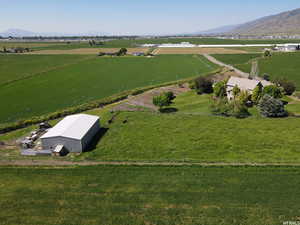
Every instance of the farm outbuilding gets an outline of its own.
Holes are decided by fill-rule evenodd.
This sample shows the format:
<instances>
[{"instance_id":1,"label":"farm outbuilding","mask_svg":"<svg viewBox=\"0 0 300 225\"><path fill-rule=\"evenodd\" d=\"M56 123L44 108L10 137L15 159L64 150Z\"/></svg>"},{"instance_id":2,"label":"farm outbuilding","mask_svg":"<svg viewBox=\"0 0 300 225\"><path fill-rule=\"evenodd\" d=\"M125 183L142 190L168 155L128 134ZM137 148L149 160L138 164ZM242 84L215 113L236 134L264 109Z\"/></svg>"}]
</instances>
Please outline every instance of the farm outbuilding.
<instances>
[{"instance_id":1,"label":"farm outbuilding","mask_svg":"<svg viewBox=\"0 0 300 225\"><path fill-rule=\"evenodd\" d=\"M42 148L47 150L51 150L56 153L60 153L58 151L64 151L80 153L86 149L92 140L95 135L96 135L100 128L99 117L90 115L82 114L67 116L45 134L41 138Z\"/></svg>"}]
</instances>

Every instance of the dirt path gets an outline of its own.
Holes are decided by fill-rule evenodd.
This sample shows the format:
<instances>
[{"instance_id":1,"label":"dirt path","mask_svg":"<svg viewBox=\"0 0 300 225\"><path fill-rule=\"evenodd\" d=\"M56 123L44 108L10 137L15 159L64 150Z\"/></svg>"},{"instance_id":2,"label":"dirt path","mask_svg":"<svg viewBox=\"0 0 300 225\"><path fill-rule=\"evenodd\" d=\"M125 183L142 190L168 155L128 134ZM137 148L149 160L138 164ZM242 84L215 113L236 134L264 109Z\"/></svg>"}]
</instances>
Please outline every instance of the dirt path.
<instances>
[{"instance_id":1,"label":"dirt path","mask_svg":"<svg viewBox=\"0 0 300 225\"><path fill-rule=\"evenodd\" d=\"M212 56L208 54L203 54L203 56L207 58L207 59L213 63L229 69L234 71L235 72L239 75L245 78L248 78L249 76L249 74L242 71L236 68L231 65L226 64L218 60Z\"/></svg>"},{"instance_id":2,"label":"dirt path","mask_svg":"<svg viewBox=\"0 0 300 225\"><path fill-rule=\"evenodd\" d=\"M145 92L136 96L131 96L120 104L113 108L113 111L142 111L144 107L152 111L157 111L158 109L157 107L153 105L153 97L169 91L173 92L176 96L182 93L184 93L190 90L187 86L189 84L185 84L181 87L177 86L179 85L174 85L163 87L153 89Z\"/></svg>"},{"instance_id":3,"label":"dirt path","mask_svg":"<svg viewBox=\"0 0 300 225\"><path fill-rule=\"evenodd\" d=\"M112 162L100 161L96 162L90 161L84 161L78 162L54 160L12 160L10 161L0 161L0 166L82 166L105 165L118 165L123 166L121 165L136 166L203 166L207 167L220 166L251 166L255 167L278 166L300 166L300 163L221 163L223 162L217 163L200 163L178 162L116 162L118 161Z\"/></svg>"}]
</instances>

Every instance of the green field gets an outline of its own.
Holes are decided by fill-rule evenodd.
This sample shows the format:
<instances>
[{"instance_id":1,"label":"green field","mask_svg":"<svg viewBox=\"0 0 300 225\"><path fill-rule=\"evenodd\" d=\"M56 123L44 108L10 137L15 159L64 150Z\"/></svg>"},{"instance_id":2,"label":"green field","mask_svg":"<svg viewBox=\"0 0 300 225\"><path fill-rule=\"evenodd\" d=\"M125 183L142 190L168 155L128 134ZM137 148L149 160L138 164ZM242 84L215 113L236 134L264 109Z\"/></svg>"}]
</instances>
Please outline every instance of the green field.
<instances>
[{"instance_id":1,"label":"green field","mask_svg":"<svg viewBox=\"0 0 300 225\"><path fill-rule=\"evenodd\" d=\"M40 75L50 71L81 62L81 61L86 60L92 58L91 56L73 55L58 55L54 56L50 55L1 55L0 53L0 88L4 84L31 76Z\"/></svg>"},{"instance_id":2,"label":"green field","mask_svg":"<svg viewBox=\"0 0 300 225\"><path fill-rule=\"evenodd\" d=\"M127 90L191 77L203 74L214 70L218 67L201 56L186 55L180 56L173 55L165 56L159 56L151 58L141 57L102 58L94 57L88 60L82 60L76 63L60 67L59 66L65 63L59 62L57 68L52 68L50 71L40 72L41 67L38 62L45 64L44 59L57 61L57 56L53 55L43 57L22 55L24 56L1 56L7 61L3 67L9 68L12 77L22 77L26 76L26 70L34 71L29 78L20 80L1 87L0 92L0 101L4 107L0 110L0 123L9 122L41 115L102 98ZM0 69L3 83L6 80L10 80L10 76L5 74L4 69ZM23 72L22 68L28 68ZM67 61L71 58L66 56Z\"/></svg>"},{"instance_id":3,"label":"green field","mask_svg":"<svg viewBox=\"0 0 300 225\"><path fill-rule=\"evenodd\" d=\"M254 168L240 167L213 167L209 168L199 167L153 167L113 166L96 166L92 167L48 168L39 167L0 168L0 179L1 183L0 196L0 225L18 224L27 225L114 225L173 224L192 225L197 224L218 225L276 225L281 224L285 221L297 221L300 213L299 191L300 179L300 169L289 167Z\"/></svg>"},{"instance_id":4,"label":"green field","mask_svg":"<svg viewBox=\"0 0 300 225\"><path fill-rule=\"evenodd\" d=\"M264 58L260 57L258 63L259 61L259 70L261 75L265 73L269 74L272 80L279 77L284 77L290 80L295 82L298 90L300 90L300 63L299 65L300 57L300 53L276 53L270 58ZM218 59L226 63L234 65L238 68L246 72L251 72L251 63L247 63L252 59L255 58L255 53L254 55L250 54L244 55L237 54L235 55L213 55ZM258 54L257 57L262 56Z\"/></svg>"},{"instance_id":5,"label":"green field","mask_svg":"<svg viewBox=\"0 0 300 225\"><path fill-rule=\"evenodd\" d=\"M248 63L251 60L262 56L262 54L213 54L212 56L218 60L227 64L232 65L236 65Z\"/></svg>"},{"instance_id":6,"label":"green field","mask_svg":"<svg viewBox=\"0 0 300 225\"><path fill-rule=\"evenodd\" d=\"M120 48L124 47L128 48L132 47L136 47L142 44L151 44L174 43L189 42L193 44L271 44L294 43L299 43L300 41L295 39L289 40L235 40L229 39L207 38L156 38L154 39L125 39L106 41L105 40L104 45L100 45L90 46L88 42L63 43L59 42L36 42L30 43L14 42L16 43L10 42L0 42L0 47L29 47L33 50L60 50L82 48L87 48L91 47L100 48L98 47L105 48Z\"/></svg>"}]
</instances>

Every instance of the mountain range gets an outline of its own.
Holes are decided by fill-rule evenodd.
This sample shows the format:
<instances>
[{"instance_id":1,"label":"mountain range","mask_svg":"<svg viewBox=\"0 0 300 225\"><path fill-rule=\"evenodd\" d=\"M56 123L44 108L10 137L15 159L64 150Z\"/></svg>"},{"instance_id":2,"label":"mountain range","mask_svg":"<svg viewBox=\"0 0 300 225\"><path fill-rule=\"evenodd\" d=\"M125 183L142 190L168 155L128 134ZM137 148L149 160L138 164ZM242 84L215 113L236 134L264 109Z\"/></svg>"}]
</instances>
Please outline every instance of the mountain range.
<instances>
[{"instance_id":1,"label":"mountain range","mask_svg":"<svg viewBox=\"0 0 300 225\"><path fill-rule=\"evenodd\" d=\"M198 32L198 34L222 34L245 35L293 35L300 34L300 8L293 10L289 11L278 14L265 17L239 25L226 26L202 32Z\"/></svg>"}]
</instances>

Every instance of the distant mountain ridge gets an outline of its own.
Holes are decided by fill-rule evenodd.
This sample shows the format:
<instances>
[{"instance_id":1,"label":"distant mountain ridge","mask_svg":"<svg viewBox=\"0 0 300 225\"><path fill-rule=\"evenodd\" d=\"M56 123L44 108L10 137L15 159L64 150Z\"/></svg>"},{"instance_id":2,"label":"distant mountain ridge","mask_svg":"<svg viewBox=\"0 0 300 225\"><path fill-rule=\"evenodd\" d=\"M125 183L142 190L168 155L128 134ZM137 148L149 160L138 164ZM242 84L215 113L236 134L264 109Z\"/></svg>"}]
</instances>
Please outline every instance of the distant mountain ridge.
<instances>
[{"instance_id":1,"label":"distant mountain ridge","mask_svg":"<svg viewBox=\"0 0 300 225\"><path fill-rule=\"evenodd\" d=\"M226 26L221 27L209 30L195 33L200 35L215 34L250 35L259 35L263 36L268 35L300 35L300 8L293 10L284 12L279 14L268 16L252 21L243 24Z\"/></svg>"},{"instance_id":2,"label":"distant mountain ridge","mask_svg":"<svg viewBox=\"0 0 300 225\"><path fill-rule=\"evenodd\" d=\"M250 35L291 35L300 34L300 8L294 10L285 12L275 15L268 16L243 24L228 32L233 34Z\"/></svg>"},{"instance_id":3,"label":"distant mountain ridge","mask_svg":"<svg viewBox=\"0 0 300 225\"><path fill-rule=\"evenodd\" d=\"M26 30L18 29L8 29L8 30L1 32L0 31L0 36L5 37L11 37L9 36L15 37L19 37L17 38L24 37L29 37L42 36L46 37L59 36L104 36L109 35L108 33L93 31L88 32L84 33L76 33L78 34L72 33L66 33L52 32L42 33L34 32Z\"/></svg>"}]
</instances>

